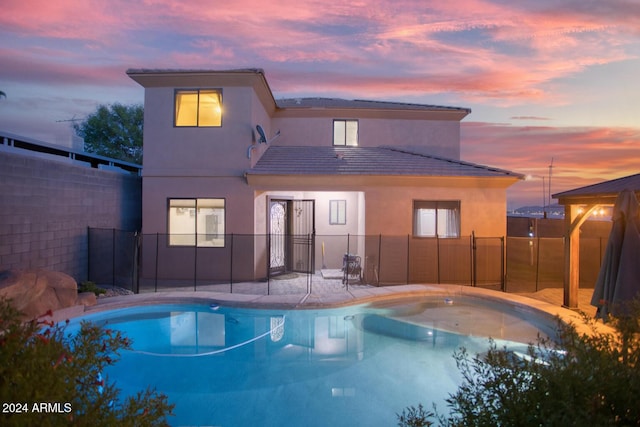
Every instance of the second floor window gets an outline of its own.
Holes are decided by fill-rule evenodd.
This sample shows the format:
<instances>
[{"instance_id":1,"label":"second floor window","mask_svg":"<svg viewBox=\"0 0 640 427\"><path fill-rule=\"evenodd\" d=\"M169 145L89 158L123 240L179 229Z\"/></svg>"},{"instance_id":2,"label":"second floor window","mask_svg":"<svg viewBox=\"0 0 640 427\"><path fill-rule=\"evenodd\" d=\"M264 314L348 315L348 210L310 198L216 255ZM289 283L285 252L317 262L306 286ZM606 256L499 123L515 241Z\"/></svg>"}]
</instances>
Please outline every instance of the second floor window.
<instances>
[{"instance_id":1,"label":"second floor window","mask_svg":"<svg viewBox=\"0 0 640 427\"><path fill-rule=\"evenodd\" d=\"M358 146L358 120L334 120L333 125L333 146Z\"/></svg>"},{"instance_id":2,"label":"second floor window","mask_svg":"<svg viewBox=\"0 0 640 427\"><path fill-rule=\"evenodd\" d=\"M220 90L212 89L176 90L175 95L175 127L220 127L222 119L222 95Z\"/></svg>"}]
</instances>

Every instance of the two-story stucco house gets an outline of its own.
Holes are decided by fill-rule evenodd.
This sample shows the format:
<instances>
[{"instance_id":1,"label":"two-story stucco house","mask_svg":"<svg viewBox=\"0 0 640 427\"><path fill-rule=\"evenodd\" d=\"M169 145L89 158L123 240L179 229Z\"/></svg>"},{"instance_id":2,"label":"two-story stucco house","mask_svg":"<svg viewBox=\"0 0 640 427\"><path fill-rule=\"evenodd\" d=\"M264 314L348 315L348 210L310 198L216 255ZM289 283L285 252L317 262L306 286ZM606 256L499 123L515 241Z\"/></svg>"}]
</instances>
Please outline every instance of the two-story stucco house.
<instances>
[{"instance_id":1,"label":"two-story stucco house","mask_svg":"<svg viewBox=\"0 0 640 427\"><path fill-rule=\"evenodd\" d=\"M328 265L339 267L346 247L331 243L349 236L347 251L373 263L379 243L377 236L402 236L416 242L432 239L455 239L474 234L481 236L504 236L506 232L506 189L523 176L511 172L460 161L460 121L471 112L464 108L371 101L313 98L275 100L262 69L248 69L224 71L131 69L126 74L145 88L143 187L143 234L167 235L160 243L178 266L181 254L200 250L197 258L208 257L207 267L199 270L225 268L216 264L217 253L243 260L244 266L234 274L255 280L283 270L313 271ZM375 243L368 241L369 236L376 236Z\"/></svg>"}]
</instances>

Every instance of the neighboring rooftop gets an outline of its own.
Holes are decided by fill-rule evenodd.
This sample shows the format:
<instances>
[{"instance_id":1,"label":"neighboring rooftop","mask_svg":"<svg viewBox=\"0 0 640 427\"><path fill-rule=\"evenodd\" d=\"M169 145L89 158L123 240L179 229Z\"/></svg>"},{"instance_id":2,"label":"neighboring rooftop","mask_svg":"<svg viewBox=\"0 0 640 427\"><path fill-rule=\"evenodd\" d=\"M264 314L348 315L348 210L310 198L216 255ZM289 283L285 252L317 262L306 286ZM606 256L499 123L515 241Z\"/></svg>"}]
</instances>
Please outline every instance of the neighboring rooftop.
<instances>
[{"instance_id":1,"label":"neighboring rooftop","mask_svg":"<svg viewBox=\"0 0 640 427\"><path fill-rule=\"evenodd\" d=\"M142 168L141 165L99 155L63 146L48 143L34 139L13 134L8 132L0 131L0 151L44 157L54 160L59 160L68 161L78 165L88 166L96 168L129 173L139 175Z\"/></svg>"},{"instance_id":2,"label":"neighboring rooftop","mask_svg":"<svg viewBox=\"0 0 640 427\"><path fill-rule=\"evenodd\" d=\"M433 156L398 147L328 147L306 146L270 146L252 169L248 170L246 174L259 175L394 175L417 176L450 176L473 177L511 177L523 180L523 175L509 171L476 164Z\"/></svg>"}]
</instances>

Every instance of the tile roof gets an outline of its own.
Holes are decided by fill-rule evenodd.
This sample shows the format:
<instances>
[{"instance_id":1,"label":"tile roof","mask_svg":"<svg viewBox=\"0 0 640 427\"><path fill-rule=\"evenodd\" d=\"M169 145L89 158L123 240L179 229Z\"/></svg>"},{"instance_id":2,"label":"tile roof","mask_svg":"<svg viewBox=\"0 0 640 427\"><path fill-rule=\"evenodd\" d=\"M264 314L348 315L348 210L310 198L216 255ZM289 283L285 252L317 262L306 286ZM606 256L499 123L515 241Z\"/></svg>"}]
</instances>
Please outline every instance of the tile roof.
<instances>
[{"instance_id":1,"label":"tile roof","mask_svg":"<svg viewBox=\"0 0 640 427\"><path fill-rule=\"evenodd\" d=\"M315 108L350 109L374 109L397 110L434 111L450 111L463 112L468 114L472 111L467 108L443 106L384 101L366 100L348 100L336 98L302 98L276 99L277 108Z\"/></svg>"},{"instance_id":2,"label":"tile roof","mask_svg":"<svg viewBox=\"0 0 640 427\"><path fill-rule=\"evenodd\" d=\"M493 177L510 177L522 179L523 175L504 170L476 164L433 156L413 151L409 148L391 147L347 147L287 146L270 146L252 169L247 170L247 174L254 175L363 175L432 176Z\"/></svg>"},{"instance_id":3,"label":"tile roof","mask_svg":"<svg viewBox=\"0 0 640 427\"><path fill-rule=\"evenodd\" d=\"M222 73L226 74L243 73L264 74L264 70L260 68L250 68L228 69L223 70L205 69L183 69L161 68L154 69L144 68L131 68L126 71L127 74L181 74L200 73L211 74Z\"/></svg>"},{"instance_id":4,"label":"tile roof","mask_svg":"<svg viewBox=\"0 0 640 427\"><path fill-rule=\"evenodd\" d=\"M553 194L553 198L581 198L592 197L615 196L623 190L628 189L636 192L636 193L640 192L640 174L637 174L615 179L574 189L559 193Z\"/></svg>"}]
</instances>

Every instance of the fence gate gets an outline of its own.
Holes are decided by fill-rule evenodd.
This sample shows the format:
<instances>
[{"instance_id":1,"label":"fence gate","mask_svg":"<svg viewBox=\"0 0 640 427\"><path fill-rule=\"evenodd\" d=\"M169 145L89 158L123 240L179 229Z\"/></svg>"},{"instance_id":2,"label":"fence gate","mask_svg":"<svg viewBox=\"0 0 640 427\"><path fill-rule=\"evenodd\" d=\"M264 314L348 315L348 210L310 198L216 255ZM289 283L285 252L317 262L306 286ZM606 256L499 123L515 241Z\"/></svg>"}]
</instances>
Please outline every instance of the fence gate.
<instances>
[{"instance_id":1,"label":"fence gate","mask_svg":"<svg viewBox=\"0 0 640 427\"><path fill-rule=\"evenodd\" d=\"M472 264L472 280L473 286L478 286L505 291L505 242L504 237L477 237L472 233L472 249L473 253Z\"/></svg>"},{"instance_id":2,"label":"fence gate","mask_svg":"<svg viewBox=\"0 0 640 427\"><path fill-rule=\"evenodd\" d=\"M292 263L291 268L293 271L309 273L314 271L314 258L315 217L314 212L315 200L292 200L292 238L291 243Z\"/></svg>"}]
</instances>

